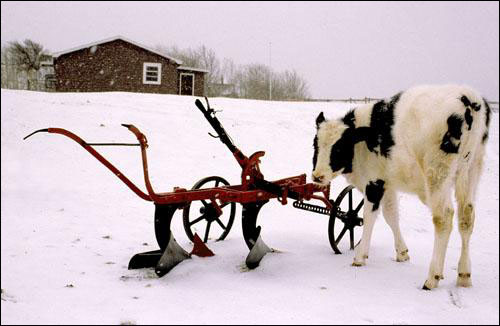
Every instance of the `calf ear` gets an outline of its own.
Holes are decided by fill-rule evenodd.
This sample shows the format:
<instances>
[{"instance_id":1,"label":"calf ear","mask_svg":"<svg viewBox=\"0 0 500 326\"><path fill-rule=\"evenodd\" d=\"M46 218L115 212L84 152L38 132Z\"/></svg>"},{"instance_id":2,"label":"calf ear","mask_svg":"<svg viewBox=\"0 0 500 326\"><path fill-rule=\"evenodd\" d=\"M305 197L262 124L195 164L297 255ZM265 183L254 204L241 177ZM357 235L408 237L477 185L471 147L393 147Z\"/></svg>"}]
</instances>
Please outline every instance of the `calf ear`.
<instances>
[{"instance_id":1,"label":"calf ear","mask_svg":"<svg viewBox=\"0 0 500 326\"><path fill-rule=\"evenodd\" d=\"M316 127L319 128L319 126L321 123L326 121L325 117L324 116L323 112L321 112L316 119Z\"/></svg>"}]
</instances>

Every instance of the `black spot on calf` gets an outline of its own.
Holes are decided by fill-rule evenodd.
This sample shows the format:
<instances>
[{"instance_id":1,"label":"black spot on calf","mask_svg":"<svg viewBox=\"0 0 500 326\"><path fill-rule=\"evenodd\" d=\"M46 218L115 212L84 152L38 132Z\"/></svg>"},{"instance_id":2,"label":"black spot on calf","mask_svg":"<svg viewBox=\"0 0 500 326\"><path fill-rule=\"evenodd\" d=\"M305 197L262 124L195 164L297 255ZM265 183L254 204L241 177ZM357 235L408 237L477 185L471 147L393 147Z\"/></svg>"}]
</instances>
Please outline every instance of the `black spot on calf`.
<instances>
[{"instance_id":1,"label":"black spot on calf","mask_svg":"<svg viewBox=\"0 0 500 326\"><path fill-rule=\"evenodd\" d=\"M465 120L468 126L468 130L471 130L472 122L473 122L473 118L471 114L471 111L468 107L465 113Z\"/></svg>"},{"instance_id":2,"label":"black spot on calf","mask_svg":"<svg viewBox=\"0 0 500 326\"><path fill-rule=\"evenodd\" d=\"M394 121L393 111L389 107L384 101L378 101L373 107L371 116L370 127L372 130L372 134L374 138L367 140L367 145L369 150L385 157L389 156L390 149L394 144L391 132Z\"/></svg>"},{"instance_id":3,"label":"black spot on calf","mask_svg":"<svg viewBox=\"0 0 500 326\"><path fill-rule=\"evenodd\" d=\"M352 161L354 157L355 135L356 133L354 128L347 128L343 133L340 139L336 143L332 145L330 155L330 166L333 172L337 171L343 168L342 173L352 173Z\"/></svg>"},{"instance_id":4,"label":"black spot on calf","mask_svg":"<svg viewBox=\"0 0 500 326\"><path fill-rule=\"evenodd\" d=\"M374 182L368 182L370 183L366 186L365 193L366 196L368 201L369 201L374 204L373 205L372 211L376 211L378 209L379 205L380 202L384 194L385 189L384 188L385 181L379 179Z\"/></svg>"},{"instance_id":5,"label":"black spot on calf","mask_svg":"<svg viewBox=\"0 0 500 326\"><path fill-rule=\"evenodd\" d=\"M471 105L471 103L467 96L463 95L460 99L462 103L463 103L465 107L470 107Z\"/></svg>"},{"instance_id":6,"label":"black spot on calf","mask_svg":"<svg viewBox=\"0 0 500 326\"><path fill-rule=\"evenodd\" d=\"M342 122L349 127L355 128L355 119L354 110L351 110L342 118Z\"/></svg>"},{"instance_id":7,"label":"black spot on calf","mask_svg":"<svg viewBox=\"0 0 500 326\"><path fill-rule=\"evenodd\" d=\"M483 135L482 140L482 144L484 144L487 140L489 137L488 131L487 133L486 131Z\"/></svg>"},{"instance_id":8,"label":"black spot on calf","mask_svg":"<svg viewBox=\"0 0 500 326\"><path fill-rule=\"evenodd\" d=\"M460 99L466 108L471 108L475 111L479 111L481 107L481 105L475 102L471 102L467 96L463 95Z\"/></svg>"},{"instance_id":9,"label":"black spot on calf","mask_svg":"<svg viewBox=\"0 0 500 326\"><path fill-rule=\"evenodd\" d=\"M482 140L483 145L489 137L488 127L489 128L490 121L491 109L486 99L484 98L483 97L483 101L484 103L486 108L485 113L486 117L485 122L487 130L486 131L483 135Z\"/></svg>"},{"instance_id":10,"label":"black spot on calf","mask_svg":"<svg viewBox=\"0 0 500 326\"><path fill-rule=\"evenodd\" d=\"M394 107L396 105L400 98L403 92L400 92L391 97L391 99L389 103L390 106Z\"/></svg>"},{"instance_id":11,"label":"black spot on calf","mask_svg":"<svg viewBox=\"0 0 500 326\"><path fill-rule=\"evenodd\" d=\"M319 128L319 125L327 120L325 118L323 112L321 112L318 116L316 120L316 127Z\"/></svg>"},{"instance_id":12,"label":"black spot on calf","mask_svg":"<svg viewBox=\"0 0 500 326\"><path fill-rule=\"evenodd\" d=\"M451 114L447 120L448 127L447 131L443 137L442 142L440 148L442 150L446 153L458 153L459 148L460 144L460 140L462 133L463 118L459 115L455 114Z\"/></svg>"},{"instance_id":13,"label":"black spot on calf","mask_svg":"<svg viewBox=\"0 0 500 326\"><path fill-rule=\"evenodd\" d=\"M392 128L394 124L394 110L402 94L401 92L392 97L388 103L382 100L374 104L372 111L370 120L371 138L367 140L367 145L369 150L385 157L389 157L391 148L395 143L392 134Z\"/></svg>"},{"instance_id":14,"label":"black spot on calf","mask_svg":"<svg viewBox=\"0 0 500 326\"><path fill-rule=\"evenodd\" d=\"M317 163L318 151L318 139L317 135L316 135L313 142L314 153L313 156L313 171L315 168Z\"/></svg>"},{"instance_id":15,"label":"black spot on calf","mask_svg":"<svg viewBox=\"0 0 500 326\"><path fill-rule=\"evenodd\" d=\"M486 119L485 124L486 122L486 127L489 127L491 111L491 109L486 99L483 98L483 102L485 103L486 111L485 109L486 113Z\"/></svg>"},{"instance_id":16,"label":"black spot on calf","mask_svg":"<svg viewBox=\"0 0 500 326\"><path fill-rule=\"evenodd\" d=\"M373 139L372 131L370 127L360 127L358 128L347 128L343 133L340 139L331 147L330 160L330 166L333 172L337 171L343 168L342 174L352 173L352 164L354 156L354 149L356 144L360 142L364 141L368 142L369 139Z\"/></svg>"}]
</instances>

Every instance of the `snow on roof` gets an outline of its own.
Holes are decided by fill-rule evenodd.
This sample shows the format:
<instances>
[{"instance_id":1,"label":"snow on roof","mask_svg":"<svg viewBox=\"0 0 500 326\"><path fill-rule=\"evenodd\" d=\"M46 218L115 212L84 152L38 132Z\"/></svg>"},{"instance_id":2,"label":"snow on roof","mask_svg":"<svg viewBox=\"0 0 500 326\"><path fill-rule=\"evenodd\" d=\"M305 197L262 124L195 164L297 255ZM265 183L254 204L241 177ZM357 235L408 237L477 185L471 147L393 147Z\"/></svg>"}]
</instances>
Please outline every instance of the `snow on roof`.
<instances>
[{"instance_id":1,"label":"snow on roof","mask_svg":"<svg viewBox=\"0 0 500 326\"><path fill-rule=\"evenodd\" d=\"M205 69L192 67L184 66L180 66L176 68L179 70L185 70L201 72L208 73L209 71Z\"/></svg>"},{"instance_id":2,"label":"snow on roof","mask_svg":"<svg viewBox=\"0 0 500 326\"><path fill-rule=\"evenodd\" d=\"M148 47L126 38L118 35L113 37L102 40L88 44L73 48L63 51L53 53L52 56L56 58L64 54L65 54L88 48L101 44L111 42L117 40L122 40L127 42L163 57L173 61L178 64L182 64L182 61L178 59L169 56L156 50L152 49Z\"/></svg>"}]
</instances>

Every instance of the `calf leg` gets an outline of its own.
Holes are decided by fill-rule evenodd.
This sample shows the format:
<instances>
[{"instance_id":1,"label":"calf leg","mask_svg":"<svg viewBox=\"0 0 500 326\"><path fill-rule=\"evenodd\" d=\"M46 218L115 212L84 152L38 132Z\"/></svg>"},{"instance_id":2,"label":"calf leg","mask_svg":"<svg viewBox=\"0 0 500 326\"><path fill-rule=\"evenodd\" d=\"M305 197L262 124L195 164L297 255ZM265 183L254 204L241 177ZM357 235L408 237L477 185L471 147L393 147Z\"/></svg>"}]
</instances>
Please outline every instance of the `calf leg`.
<instances>
[{"instance_id":1,"label":"calf leg","mask_svg":"<svg viewBox=\"0 0 500 326\"><path fill-rule=\"evenodd\" d=\"M385 191L384 198L382 202L383 214L385 219L387 223L390 227L393 233L396 255L396 261L403 262L409 260L408 249L400 231L397 197L395 191Z\"/></svg>"},{"instance_id":2,"label":"calf leg","mask_svg":"<svg viewBox=\"0 0 500 326\"><path fill-rule=\"evenodd\" d=\"M380 202L381 202L384 196L385 188L385 181L380 179L372 181L367 184L365 188L364 199L365 206L363 212L363 229L361 242L356 248L353 266L361 266L365 264L365 260L368 256L372 232L375 221L379 211Z\"/></svg>"},{"instance_id":3,"label":"calf leg","mask_svg":"<svg viewBox=\"0 0 500 326\"><path fill-rule=\"evenodd\" d=\"M375 221L379 211L378 209L373 210L374 205L371 203L366 201L366 197L365 200L363 216L363 226L362 237L360 243L356 246L355 251L355 255L354 260L352 266L361 266L365 265L365 261L368 257L371 238L372 233Z\"/></svg>"},{"instance_id":4,"label":"calf leg","mask_svg":"<svg viewBox=\"0 0 500 326\"><path fill-rule=\"evenodd\" d=\"M439 280L443 278L443 271L446 252L450 234L452 229L452 225L454 210L448 197L442 200L436 200L431 206L433 217L433 222L435 230L434 247L428 277L424 284L423 289L429 290L438 286ZM433 195L437 197L437 194Z\"/></svg>"},{"instance_id":5,"label":"calf leg","mask_svg":"<svg viewBox=\"0 0 500 326\"><path fill-rule=\"evenodd\" d=\"M472 232L474 224L475 216L474 208L472 204L463 202L459 202L458 207L458 223L459 231L461 236L462 242L461 254L458 265L458 269L457 286L469 287L472 285L471 278L471 265L469 255L469 242Z\"/></svg>"},{"instance_id":6,"label":"calf leg","mask_svg":"<svg viewBox=\"0 0 500 326\"><path fill-rule=\"evenodd\" d=\"M483 153L479 152L472 164L469 167L461 169L457 177L455 193L458 205L458 226L462 242L461 254L458 265L457 286L469 287L472 285L471 278L471 266L469 252L469 241L473 230L475 219L475 211L473 201L482 168Z\"/></svg>"}]
</instances>

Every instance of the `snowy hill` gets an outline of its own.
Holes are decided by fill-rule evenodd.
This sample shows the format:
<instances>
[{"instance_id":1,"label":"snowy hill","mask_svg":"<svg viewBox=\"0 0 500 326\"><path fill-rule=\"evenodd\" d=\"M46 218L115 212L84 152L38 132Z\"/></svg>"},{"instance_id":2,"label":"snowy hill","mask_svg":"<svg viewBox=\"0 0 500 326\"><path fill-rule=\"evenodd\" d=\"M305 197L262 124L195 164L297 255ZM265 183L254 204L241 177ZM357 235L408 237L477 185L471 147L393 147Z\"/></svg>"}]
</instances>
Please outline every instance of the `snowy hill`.
<instances>
[{"instance_id":1,"label":"snowy hill","mask_svg":"<svg viewBox=\"0 0 500 326\"><path fill-rule=\"evenodd\" d=\"M1 90L1 252L2 324L192 324L247 324L251 323L288 324L499 324L499 190L499 128L498 113L493 114L485 167L477 198L477 215L471 246L473 288L455 288L456 270L461 246L455 219L446 259L444 277L439 288L431 291L421 291L431 258L434 233L430 211L413 196L400 194L401 228L409 249L410 262L396 263L391 231L382 218L376 223L367 267L351 268L353 252L348 250L348 240L341 244L342 255L335 255L328 244L327 217L294 209L291 204L283 206L275 200L264 206L258 220L265 242L281 252L267 255L257 269L249 271L242 267L248 251L241 232L241 206L237 206L235 224L225 241L207 243L216 256L184 261L163 278L158 279L152 270L126 270L132 254L157 249L153 226L154 205L138 197L94 158L67 137L42 132L23 142L23 137L37 129L55 127L68 129L89 142L135 142L135 137L119 124L134 123L148 138L149 174L156 192L172 191L173 186L189 188L202 177L219 174L233 184L240 184L240 169L229 151L218 141L206 135L213 130L194 105L195 98L166 95L120 93L64 94ZM272 180L306 173L310 177L315 117L322 110L328 118L338 116L350 108L348 104L257 101L213 98L210 105L221 111L217 115L237 146L247 155L259 150L267 151L260 166L266 178ZM144 190L140 153L137 147L98 147L99 151L137 185ZM179 244L189 251L193 248L184 232L180 210L173 219L172 230ZM332 183L333 198L346 186L342 177Z\"/></svg>"}]
</instances>

